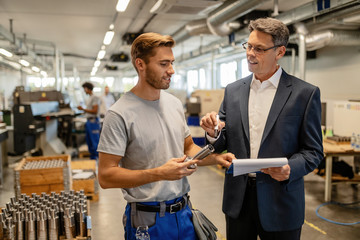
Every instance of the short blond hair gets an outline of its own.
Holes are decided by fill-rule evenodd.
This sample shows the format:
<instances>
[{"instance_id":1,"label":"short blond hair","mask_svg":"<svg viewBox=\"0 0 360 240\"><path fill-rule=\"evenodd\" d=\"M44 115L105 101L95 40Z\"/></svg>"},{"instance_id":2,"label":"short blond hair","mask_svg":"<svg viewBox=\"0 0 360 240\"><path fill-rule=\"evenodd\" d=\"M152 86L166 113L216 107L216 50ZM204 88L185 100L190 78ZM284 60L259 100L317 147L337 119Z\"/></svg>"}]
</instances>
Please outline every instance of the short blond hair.
<instances>
[{"instance_id":1,"label":"short blond hair","mask_svg":"<svg viewBox=\"0 0 360 240\"><path fill-rule=\"evenodd\" d=\"M175 41L171 36L167 35L162 35L157 33L151 32L148 33L145 33L140 35L136 38L132 44L131 51L131 53L132 63L136 70L137 72L136 64L135 66L135 61L138 57L139 58L143 60L147 63L148 63L148 58L155 55L154 51L152 51L156 48L166 46L164 47L169 47L171 48L175 46Z\"/></svg>"}]
</instances>

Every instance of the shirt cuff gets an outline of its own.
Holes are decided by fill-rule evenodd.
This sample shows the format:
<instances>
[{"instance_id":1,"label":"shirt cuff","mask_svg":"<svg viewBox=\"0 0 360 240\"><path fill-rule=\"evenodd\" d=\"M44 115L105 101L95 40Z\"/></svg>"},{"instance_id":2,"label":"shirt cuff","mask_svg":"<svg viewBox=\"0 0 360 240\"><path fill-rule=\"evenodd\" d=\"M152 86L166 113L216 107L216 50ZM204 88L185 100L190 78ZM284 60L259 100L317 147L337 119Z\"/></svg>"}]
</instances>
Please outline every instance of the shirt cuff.
<instances>
[{"instance_id":1,"label":"shirt cuff","mask_svg":"<svg viewBox=\"0 0 360 240\"><path fill-rule=\"evenodd\" d=\"M208 135L206 131L205 133L206 137L209 143L212 144L216 142L219 138L221 134L221 133L216 137L218 138L214 138Z\"/></svg>"}]
</instances>

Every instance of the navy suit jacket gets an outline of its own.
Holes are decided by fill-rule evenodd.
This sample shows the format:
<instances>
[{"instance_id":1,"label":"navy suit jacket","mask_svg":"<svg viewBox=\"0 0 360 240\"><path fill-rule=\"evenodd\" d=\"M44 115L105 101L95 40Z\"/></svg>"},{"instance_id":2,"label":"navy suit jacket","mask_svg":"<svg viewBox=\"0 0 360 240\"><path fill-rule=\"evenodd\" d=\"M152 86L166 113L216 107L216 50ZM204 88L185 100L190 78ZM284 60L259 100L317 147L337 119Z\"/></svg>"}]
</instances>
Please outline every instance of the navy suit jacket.
<instances>
[{"instance_id":1,"label":"navy suit jacket","mask_svg":"<svg viewBox=\"0 0 360 240\"><path fill-rule=\"evenodd\" d=\"M323 158L321 123L321 105L319 88L288 74L283 71L266 123L259 150L258 158L268 158L287 157L291 170L289 179L280 182L263 173L257 173L257 189L259 216L263 228L267 231L286 231L300 228L304 221L305 204L303 176L314 170ZM219 138L214 144L217 153L226 150L234 154L238 160L250 157L248 103L252 75L230 84L226 87L224 98L219 111L220 119L226 123ZM233 218L238 218L243 202L247 179L247 175L233 176L233 174L226 174L224 183L223 212Z\"/></svg>"}]
</instances>

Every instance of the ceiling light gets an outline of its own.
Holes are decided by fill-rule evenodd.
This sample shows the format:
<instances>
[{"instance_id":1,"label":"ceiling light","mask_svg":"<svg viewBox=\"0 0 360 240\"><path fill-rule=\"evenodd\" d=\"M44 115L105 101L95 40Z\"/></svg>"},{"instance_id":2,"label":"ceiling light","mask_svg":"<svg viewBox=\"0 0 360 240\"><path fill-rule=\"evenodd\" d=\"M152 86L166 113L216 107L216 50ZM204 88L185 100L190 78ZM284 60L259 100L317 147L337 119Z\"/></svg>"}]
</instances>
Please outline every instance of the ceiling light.
<instances>
[{"instance_id":1,"label":"ceiling light","mask_svg":"<svg viewBox=\"0 0 360 240\"><path fill-rule=\"evenodd\" d=\"M7 63L16 69L19 70L21 69L21 65L15 62L13 62L10 61Z\"/></svg>"},{"instance_id":2,"label":"ceiling light","mask_svg":"<svg viewBox=\"0 0 360 240\"><path fill-rule=\"evenodd\" d=\"M7 57L11 57L14 55L12 53L2 48L0 48L0 53L6 56Z\"/></svg>"},{"instance_id":3,"label":"ceiling light","mask_svg":"<svg viewBox=\"0 0 360 240\"><path fill-rule=\"evenodd\" d=\"M104 50L100 50L97 56L98 59L103 59L106 53L106 51Z\"/></svg>"},{"instance_id":4,"label":"ceiling light","mask_svg":"<svg viewBox=\"0 0 360 240\"><path fill-rule=\"evenodd\" d=\"M111 24L109 27L110 30L113 30L114 28L114 24Z\"/></svg>"},{"instance_id":5,"label":"ceiling light","mask_svg":"<svg viewBox=\"0 0 360 240\"><path fill-rule=\"evenodd\" d=\"M96 60L94 64L94 67L99 67L101 62L99 61L101 60Z\"/></svg>"},{"instance_id":6,"label":"ceiling light","mask_svg":"<svg viewBox=\"0 0 360 240\"><path fill-rule=\"evenodd\" d=\"M33 74L32 70L28 68L22 68L22 72L23 71L31 75L32 74Z\"/></svg>"},{"instance_id":7,"label":"ceiling light","mask_svg":"<svg viewBox=\"0 0 360 240\"><path fill-rule=\"evenodd\" d=\"M108 45L110 44L112 40L114 35L114 31L107 31L105 36L104 39L103 43L104 45Z\"/></svg>"},{"instance_id":8,"label":"ceiling light","mask_svg":"<svg viewBox=\"0 0 360 240\"><path fill-rule=\"evenodd\" d=\"M19 63L26 67L27 67L31 64L30 63L23 59L19 60Z\"/></svg>"},{"instance_id":9,"label":"ceiling light","mask_svg":"<svg viewBox=\"0 0 360 240\"><path fill-rule=\"evenodd\" d=\"M31 68L34 72L40 72L40 69L38 67L34 66Z\"/></svg>"},{"instance_id":10,"label":"ceiling light","mask_svg":"<svg viewBox=\"0 0 360 240\"><path fill-rule=\"evenodd\" d=\"M40 73L43 77L47 77L47 73L44 71L40 71Z\"/></svg>"},{"instance_id":11,"label":"ceiling light","mask_svg":"<svg viewBox=\"0 0 360 240\"><path fill-rule=\"evenodd\" d=\"M118 0L118 2L116 6L116 10L119 12L124 12L126 9L130 1L131 0Z\"/></svg>"}]
</instances>

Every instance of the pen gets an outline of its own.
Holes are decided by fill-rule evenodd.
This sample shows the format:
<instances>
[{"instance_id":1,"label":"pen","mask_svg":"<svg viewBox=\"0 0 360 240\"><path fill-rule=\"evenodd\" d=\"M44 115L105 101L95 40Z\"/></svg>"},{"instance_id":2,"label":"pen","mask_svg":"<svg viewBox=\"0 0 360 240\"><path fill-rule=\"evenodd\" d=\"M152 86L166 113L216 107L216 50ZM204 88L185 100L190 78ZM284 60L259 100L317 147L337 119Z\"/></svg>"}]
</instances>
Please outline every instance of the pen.
<instances>
[{"instance_id":1,"label":"pen","mask_svg":"<svg viewBox=\"0 0 360 240\"><path fill-rule=\"evenodd\" d=\"M219 116L217 113L216 118L217 124L214 129L214 138L217 138L219 133L219 129L218 131L219 125Z\"/></svg>"}]
</instances>

